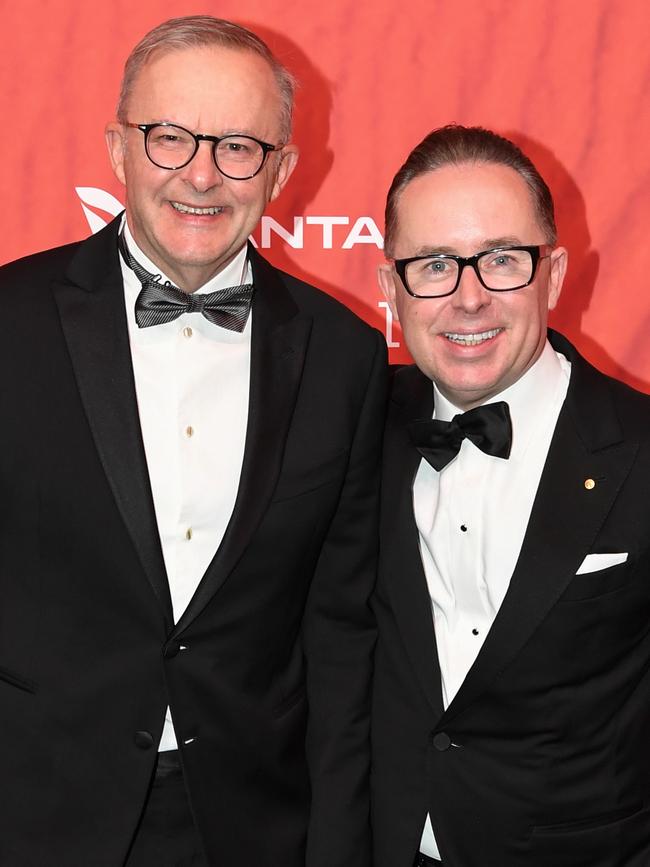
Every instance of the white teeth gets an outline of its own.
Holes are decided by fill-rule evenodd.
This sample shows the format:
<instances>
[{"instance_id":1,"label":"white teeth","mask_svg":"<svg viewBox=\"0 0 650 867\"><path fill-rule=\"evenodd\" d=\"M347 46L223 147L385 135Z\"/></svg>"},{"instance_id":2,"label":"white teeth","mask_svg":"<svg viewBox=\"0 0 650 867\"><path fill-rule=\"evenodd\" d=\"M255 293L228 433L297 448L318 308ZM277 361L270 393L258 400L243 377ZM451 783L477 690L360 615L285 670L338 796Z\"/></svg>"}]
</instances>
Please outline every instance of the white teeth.
<instances>
[{"instance_id":1,"label":"white teeth","mask_svg":"<svg viewBox=\"0 0 650 867\"><path fill-rule=\"evenodd\" d=\"M470 334L450 333L445 333L444 336L451 341L460 345L471 346L477 345L496 336L496 335L504 329L498 328L483 332Z\"/></svg>"},{"instance_id":2,"label":"white teeth","mask_svg":"<svg viewBox=\"0 0 650 867\"><path fill-rule=\"evenodd\" d=\"M182 213L197 215L215 215L223 211L223 207L208 207L206 208L192 207L176 202L170 202L173 208Z\"/></svg>"}]
</instances>

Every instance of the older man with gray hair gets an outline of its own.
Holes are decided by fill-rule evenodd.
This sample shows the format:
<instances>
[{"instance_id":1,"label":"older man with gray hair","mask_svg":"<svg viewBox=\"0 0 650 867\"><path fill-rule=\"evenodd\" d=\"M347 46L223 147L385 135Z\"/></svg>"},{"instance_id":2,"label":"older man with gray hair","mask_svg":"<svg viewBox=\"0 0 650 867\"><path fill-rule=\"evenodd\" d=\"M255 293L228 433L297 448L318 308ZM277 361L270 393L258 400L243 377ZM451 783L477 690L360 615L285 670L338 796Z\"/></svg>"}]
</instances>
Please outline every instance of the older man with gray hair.
<instances>
[{"instance_id":1,"label":"older man with gray hair","mask_svg":"<svg viewBox=\"0 0 650 867\"><path fill-rule=\"evenodd\" d=\"M0 764L3 780L0 808L0 863L5 867L241 867L368 867L368 692L374 633L368 605L376 557L377 465L384 405L385 343L377 333L328 296L270 266L247 242L268 202L278 197L296 166L297 149L290 141L293 79L255 34L231 22L198 15L165 22L142 39L127 61L117 118L105 131L112 165L126 192L126 212L93 238L10 264L1 270L2 369L13 372L0 391L5 424L0 457L2 516L0 527Z\"/></svg>"}]
</instances>

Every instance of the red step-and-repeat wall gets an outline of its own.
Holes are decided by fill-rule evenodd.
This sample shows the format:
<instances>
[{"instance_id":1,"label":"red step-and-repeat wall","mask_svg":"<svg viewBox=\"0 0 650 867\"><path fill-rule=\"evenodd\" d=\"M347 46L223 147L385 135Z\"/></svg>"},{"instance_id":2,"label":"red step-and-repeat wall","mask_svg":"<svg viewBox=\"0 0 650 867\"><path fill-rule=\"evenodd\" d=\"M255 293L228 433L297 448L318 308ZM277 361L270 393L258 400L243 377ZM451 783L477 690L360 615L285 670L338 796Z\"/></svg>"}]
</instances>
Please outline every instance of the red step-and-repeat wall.
<instances>
[{"instance_id":1,"label":"red step-and-repeat wall","mask_svg":"<svg viewBox=\"0 0 650 867\"><path fill-rule=\"evenodd\" d=\"M375 279L376 265L382 261L383 200L392 177L412 146L433 128L452 121L488 126L516 140L536 162L555 193L561 242L570 249L570 273L554 322L602 369L650 392L650 237L650 34L647 0L373 0L338 0L309 4L295 0L228 0L200 4L170 0L87 2L76 0L25 0L2 4L0 119L3 129L1 155L2 244L0 262L82 237L101 227L121 206L123 191L111 173L103 140L103 125L112 118L123 64L131 47L149 28L171 16L206 13L235 20L257 31L300 80L294 137L303 150L299 167L279 201L274 203L254 239L272 262L326 289L386 333L394 362L408 359L397 324L391 322Z\"/></svg>"}]
</instances>

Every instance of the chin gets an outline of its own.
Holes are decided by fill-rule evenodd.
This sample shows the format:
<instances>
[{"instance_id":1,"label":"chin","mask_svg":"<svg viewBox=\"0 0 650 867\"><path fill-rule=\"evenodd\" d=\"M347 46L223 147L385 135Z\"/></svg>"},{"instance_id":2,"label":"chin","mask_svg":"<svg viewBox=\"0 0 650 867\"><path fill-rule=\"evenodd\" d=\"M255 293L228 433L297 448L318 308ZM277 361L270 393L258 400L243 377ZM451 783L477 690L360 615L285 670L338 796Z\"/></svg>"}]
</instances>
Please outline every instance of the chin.
<instances>
[{"instance_id":1,"label":"chin","mask_svg":"<svg viewBox=\"0 0 650 867\"><path fill-rule=\"evenodd\" d=\"M207 267L224 258L226 252L222 249L208 249L192 250L185 246L175 250L171 250L167 251L168 257L181 267Z\"/></svg>"}]
</instances>

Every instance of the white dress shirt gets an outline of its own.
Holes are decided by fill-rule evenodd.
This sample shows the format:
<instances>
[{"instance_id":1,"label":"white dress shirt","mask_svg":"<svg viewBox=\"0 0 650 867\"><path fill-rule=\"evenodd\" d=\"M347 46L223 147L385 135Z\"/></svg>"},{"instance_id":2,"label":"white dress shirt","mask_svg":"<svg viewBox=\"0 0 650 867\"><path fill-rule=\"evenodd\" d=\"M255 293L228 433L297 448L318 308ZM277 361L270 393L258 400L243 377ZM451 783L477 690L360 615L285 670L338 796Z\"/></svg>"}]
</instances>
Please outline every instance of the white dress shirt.
<instances>
[{"instance_id":1,"label":"white dress shirt","mask_svg":"<svg viewBox=\"0 0 650 867\"><path fill-rule=\"evenodd\" d=\"M139 329L135 321L134 306L142 284L120 256L124 285L129 335L139 415L162 551L169 583L175 622L180 618L220 544L233 510L242 468L248 412L252 313L242 334L221 328L197 313L185 313L172 322ZM251 280L245 246L228 266L197 291L204 294ZM157 275L161 271L140 251L126 224L125 237L132 256L149 272ZM159 750L176 749L177 742L168 708Z\"/></svg>"},{"instance_id":2,"label":"white dress shirt","mask_svg":"<svg viewBox=\"0 0 650 867\"><path fill-rule=\"evenodd\" d=\"M420 551L431 601L445 710L452 701L477 657L506 594L519 554L559 413L567 393L571 366L564 356L555 352L547 342L538 360L516 383L490 399L490 403L503 400L509 405L513 429L511 454L507 460L485 454L468 439L463 440L459 454L439 473L422 458L415 480L413 491L414 512L419 534ZM435 418L448 421L463 411L452 405L434 386ZM427 816L420 850L431 857L441 859L429 816Z\"/></svg>"}]
</instances>

